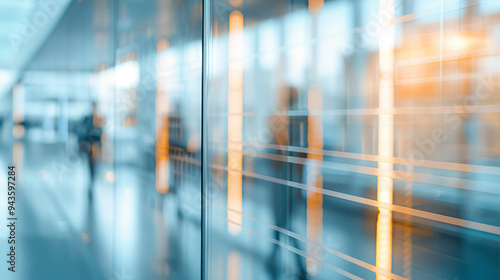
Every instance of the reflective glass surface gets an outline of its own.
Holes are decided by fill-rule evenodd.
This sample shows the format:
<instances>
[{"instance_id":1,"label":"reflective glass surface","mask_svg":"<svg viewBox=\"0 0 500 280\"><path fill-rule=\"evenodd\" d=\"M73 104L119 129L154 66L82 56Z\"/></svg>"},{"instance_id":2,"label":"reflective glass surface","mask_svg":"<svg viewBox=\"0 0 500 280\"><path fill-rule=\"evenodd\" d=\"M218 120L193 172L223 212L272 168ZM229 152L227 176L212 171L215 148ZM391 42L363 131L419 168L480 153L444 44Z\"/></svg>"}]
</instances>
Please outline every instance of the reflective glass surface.
<instances>
[{"instance_id":1,"label":"reflective glass surface","mask_svg":"<svg viewBox=\"0 0 500 280\"><path fill-rule=\"evenodd\" d=\"M500 279L500 71L498 67L500 39L500 2L495 0L134 0L0 0L0 185L0 264L0 280L179 279L416 279L443 280ZM16 220L15 231L3 224ZM9 190L15 185L15 204ZM15 250L8 242L15 236ZM15 264L10 262L14 250Z\"/></svg>"},{"instance_id":2,"label":"reflective glass surface","mask_svg":"<svg viewBox=\"0 0 500 280\"><path fill-rule=\"evenodd\" d=\"M91 0L87 1L70 1L69 8L40 49L24 69L21 76L10 92L4 94L5 106L2 112L2 171L12 164L18 171L17 218L17 271L12 273L2 264L0 279L199 279L201 271L201 63L201 34L202 18L201 1L121 1ZM4 225L0 231L1 255L6 257L9 232ZM46 8L58 8L56 0L39 2L32 14L46 12ZM7 193L1 190L1 217L7 217ZM0 178L7 180L3 171Z\"/></svg>"},{"instance_id":3,"label":"reflective glass surface","mask_svg":"<svg viewBox=\"0 0 500 280\"><path fill-rule=\"evenodd\" d=\"M210 1L210 32L207 97L207 186L208 190L207 259L208 279L499 279L499 160L498 70L494 63L498 58L498 1L228 1Z\"/></svg>"}]
</instances>

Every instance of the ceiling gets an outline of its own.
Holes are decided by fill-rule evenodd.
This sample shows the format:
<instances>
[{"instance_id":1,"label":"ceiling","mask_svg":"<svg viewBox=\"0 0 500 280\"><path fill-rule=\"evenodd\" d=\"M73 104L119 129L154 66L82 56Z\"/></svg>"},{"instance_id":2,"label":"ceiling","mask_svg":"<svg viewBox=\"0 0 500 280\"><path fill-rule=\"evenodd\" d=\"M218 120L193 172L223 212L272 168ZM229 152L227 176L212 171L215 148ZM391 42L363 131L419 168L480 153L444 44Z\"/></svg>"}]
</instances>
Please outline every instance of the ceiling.
<instances>
[{"instance_id":1,"label":"ceiling","mask_svg":"<svg viewBox=\"0 0 500 280\"><path fill-rule=\"evenodd\" d=\"M19 74L38 51L62 16L72 0L0 0L0 97L2 97L11 89L13 84L17 79Z\"/></svg>"}]
</instances>

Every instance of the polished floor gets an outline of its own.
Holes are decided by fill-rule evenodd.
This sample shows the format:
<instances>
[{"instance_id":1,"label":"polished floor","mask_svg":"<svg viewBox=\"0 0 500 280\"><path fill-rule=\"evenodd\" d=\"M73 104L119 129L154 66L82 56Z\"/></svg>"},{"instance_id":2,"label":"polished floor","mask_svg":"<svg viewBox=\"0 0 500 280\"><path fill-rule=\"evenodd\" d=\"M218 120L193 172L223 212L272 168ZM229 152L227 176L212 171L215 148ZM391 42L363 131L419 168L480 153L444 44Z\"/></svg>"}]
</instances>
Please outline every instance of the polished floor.
<instances>
[{"instance_id":1,"label":"polished floor","mask_svg":"<svg viewBox=\"0 0 500 280\"><path fill-rule=\"evenodd\" d=\"M199 276L199 267L189 270L181 266L191 264L199 265L200 235L200 221L192 218L191 214L178 204L173 196L161 196L154 190L154 179L143 174L137 169L125 166L119 167L120 177L124 184L114 184L112 167L98 165L96 177L90 194L89 170L86 158L58 144L29 143L20 145L20 149L3 146L2 150L6 153L13 151L20 180L17 201L19 224L17 230L17 270L15 274L2 270L0 274L3 279L165 279L195 279ZM9 157L3 157L2 168L6 167L5 159ZM7 233L3 230L2 237ZM118 194L115 198L112 193Z\"/></svg>"}]
</instances>

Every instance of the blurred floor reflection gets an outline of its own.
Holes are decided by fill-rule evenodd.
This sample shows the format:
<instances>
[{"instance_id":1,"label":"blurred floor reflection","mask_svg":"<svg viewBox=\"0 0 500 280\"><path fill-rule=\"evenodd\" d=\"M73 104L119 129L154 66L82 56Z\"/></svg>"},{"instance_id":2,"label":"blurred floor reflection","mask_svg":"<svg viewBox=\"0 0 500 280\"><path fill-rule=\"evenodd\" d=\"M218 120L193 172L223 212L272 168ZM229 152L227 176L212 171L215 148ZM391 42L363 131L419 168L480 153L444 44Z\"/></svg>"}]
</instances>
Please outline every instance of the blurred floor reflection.
<instances>
[{"instance_id":1,"label":"blurred floor reflection","mask_svg":"<svg viewBox=\"0 0 500 280\"><path fill-rule=\"evenodd\" d=\"M24 174L19 199L20 232L19 241L19 273L15 279L197 279L199 273L184 266L199 257L197 241L200 236L200 223L196 210L181 203L180 194L162 195L156 192L154 178L136 168L124 165L110 169L103 165L97 165L93 199L88 199L89 168L84 155L72 154L64 145L16 141L10 145L2 145L2 153L11 154L14 161ZM338 277L334 270L349 279L372 279L375 268L370 262L375 252L376 209L361 206L330 197L325 197L323 214L328 222L323 225L326 233L322 246L290 231L275 227L273 215L265 206L272 202L260 198L267 197L268 189L280 187L257 179L252 190L244 194L247 213L242 214L244 228L239 237L228 238L225 234L213 234L213 243L217 245L212 261L216 267L226 268L212 271L214 279L277 279L268 257L273 249L273 231L278 230L285 236L296 239L299 243L284 239L280 245L285 259L294 260L301 249L305 252L306 243L324 248L321 265L332 270L322 270L321 277ZM412 255L415 279L449 279L461 271L466 275L477 274L479 267L493 268L498 257L498 243L488 235L478 235L474 230L462 229L459 235L416 221L413 226ZM406 258L404 247L404 224L395 223L393 244L395 265L399 266ZM221 214L213 223L225 231L225 214ZM306 217L302 214L289 222L296 225L305 225ZM255 162L257 173L266 170L266 159ZM495 279L495 271L483 269L483 279ZM225 207L215 203L213 213L225 213ZM285 279L300 277L294 272L286 272ZM394 279L404 279L394 274L381 272ZM296 206L294 212L305 207L303 203ZM354 259L341 252L353 252ZM116 171L116 186L111 176ZM1 167L6 167L6 161L3 157ZM356 271L356 276L347 271Z\"/></svg>"},{"instance_id":2,"label":"blurred floor reflection","mask_svg":"<svg viewBox=\"0 0 500 280\"><path fill-rule=\"evenodd\" d=\"M68 159L68 152L63 145L35 143L18 143L22 146L24 157L22 166L18 163L17 167L23 169L23 181L18 196L19 220L19 273L13 278L2 270L1 275L9 276L5 279L198 279L199 272L184 266L199 258L200 222L196 214L190 207L183 207L174 195L166 196L156 193L154 179L139 170L125 166L117 166L119 182L114 186L109 179L109 174L113 171L101 165L96 168L93 198L87 195L90 181L89 168L85 156L76 154L74 158ZM17 151L8 147L2 147L2 152ZM1 166L6 168L6 163L3 159Z\"/></svg>"},{"instance_id":3,"label":"blurred floor reflection","mask_svg":"<svg viewBox=\"0 0 500 280\"><path fill-rule=\"evenodd\" d=\"M208 266L210 279L230 278L313 279L496 279L500 276L498 245L500 233L498 198L499 173L496 150L498 139L498 71L492 66L497 59L499 3L491 1L266 1L217 1L210 6L208 54L207 120L208 186ZM242 262L240 274L228 267L238 261ZM257 259L265 258L267 263L264 271Z\"/></svg>"}]
</instances>

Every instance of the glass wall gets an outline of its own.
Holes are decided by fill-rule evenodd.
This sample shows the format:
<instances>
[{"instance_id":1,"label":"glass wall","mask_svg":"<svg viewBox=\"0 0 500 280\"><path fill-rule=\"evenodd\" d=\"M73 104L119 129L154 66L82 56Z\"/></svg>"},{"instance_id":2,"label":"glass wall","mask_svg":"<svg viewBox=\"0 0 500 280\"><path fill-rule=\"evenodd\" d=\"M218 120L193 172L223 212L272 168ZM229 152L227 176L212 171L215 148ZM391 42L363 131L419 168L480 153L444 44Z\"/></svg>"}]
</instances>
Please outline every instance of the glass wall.
<instances>
[{"instance_id":1,"label":"glass wall","mask_svg":"<svg viewBox=\"0 0 500 280\"><path fill-rule=\"evenodd\" d=\"M116 3L115 93L114 104L116 122L115 133L114 165L116 171L115 198L116 227L114 253L115 257L114 270L118 279L129 277L136 279L199 279L201 271L201 121L202 17L201 0L177 1L124 1Z\"/></svg>"},{"instance_id":2,"label":"glass wall","mask_svg":"<svg viewBox=\"0 0 500 280\"><path fill-rule=\"evenodd\" d=\"M211 41L207 42L207 139L206 188L207 194L206 255L207 279L498 279L499 275L499 163L499 74L494 62L498 60L499 4L495 1L411 1L391 0L369 1L237 1L209 0L207 28Z\"/></svg>"},{"instance_id":3,"label":"glass wall","mask_svg":"<svg viewBox=\"0 0 500 280\"><path fill-rule=\"evenodd\" d=\"M153 0L0 0L0 44L4 49L0 55L0 169L14 165L17 173L17 273L0 268L0 279L40 280L137 279L398 279L500 279L500 68L500 2L495 0ZM0 255L6 256L6 240L11 232L0 226ZM0 217L8 217L7 192L0 191ZM2 170L0 180L8 181Z\"/></svg>"},{"instance_id":4,"label":"glass wall","mask_svg":"<svg viewBox=\"0 0 500 280\"><path fill-rule=\"evenodd\" d=\"M57 10L64 15L26 66L13 89L2 100L0 124L2 134L0 165L4 171L10 163L16 166L20 187L17 198L19 211L18 244L18 271L13 274L2 267L0 274L1 279L199 279L201 272L201 122L202 10L201 0L187 1L128 0L112 1L107 0L59 1L46 0L30 3L34 16L27 19L36 24L39 16ZM3 191L0 195L1 217L7 216L7 198ZM22 36L25 27L39 35L44 29L21 25L17 35ZM2 245L9 232L1 227L0 240ZM0 6L10 4L0 0ZM3 256L5 248L3 244L0 249Z\"/></svg>"}]
</instances>

